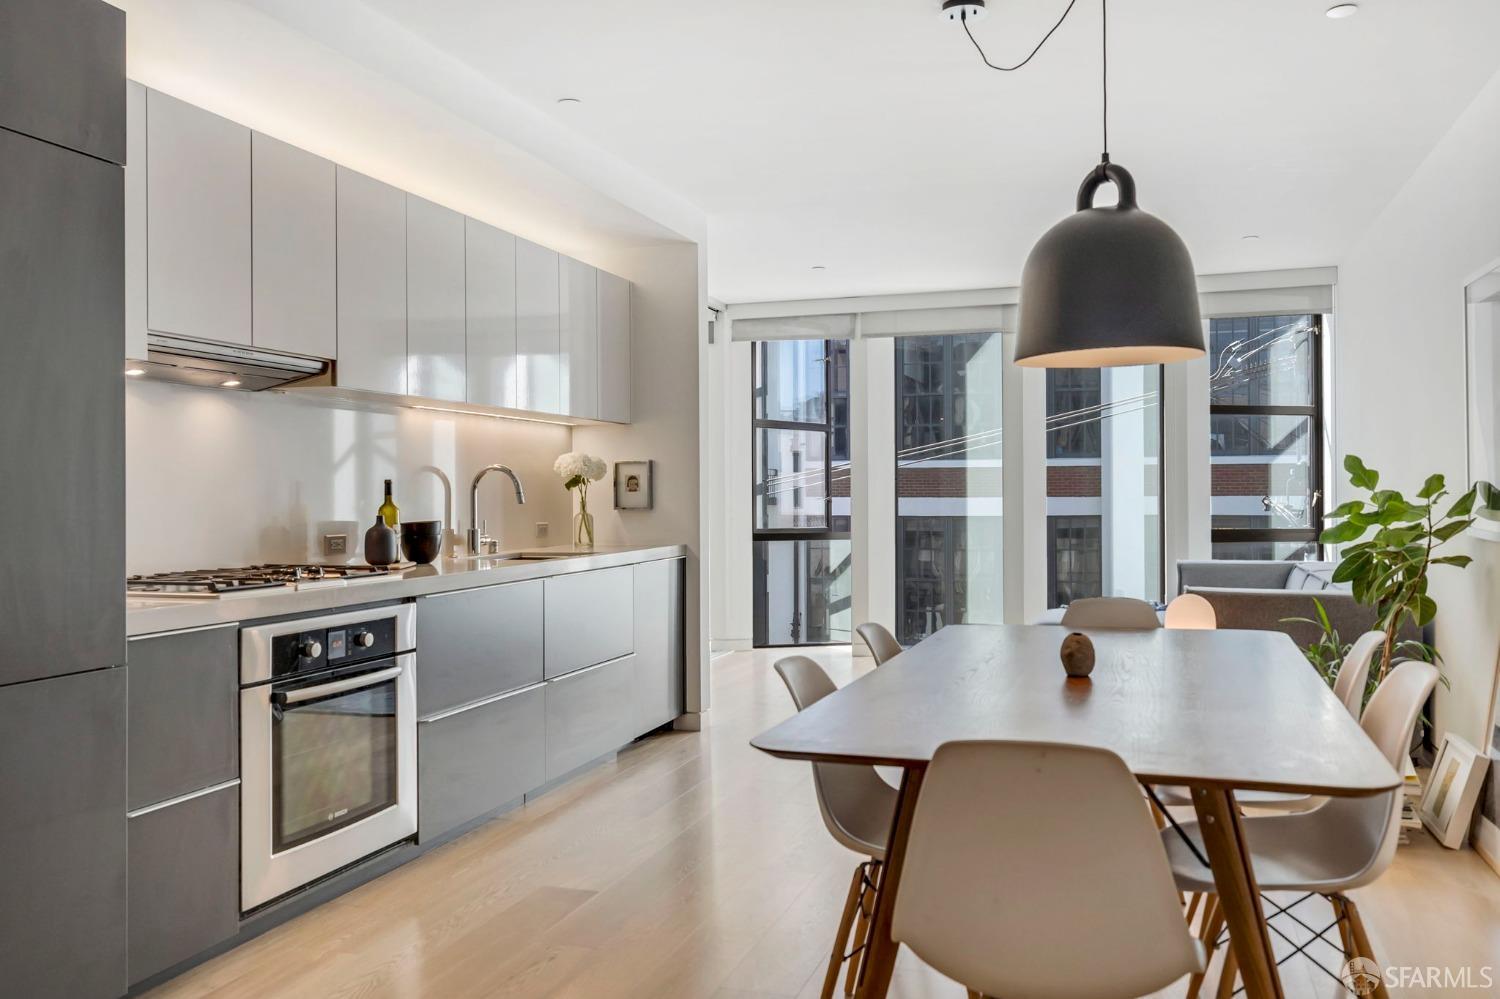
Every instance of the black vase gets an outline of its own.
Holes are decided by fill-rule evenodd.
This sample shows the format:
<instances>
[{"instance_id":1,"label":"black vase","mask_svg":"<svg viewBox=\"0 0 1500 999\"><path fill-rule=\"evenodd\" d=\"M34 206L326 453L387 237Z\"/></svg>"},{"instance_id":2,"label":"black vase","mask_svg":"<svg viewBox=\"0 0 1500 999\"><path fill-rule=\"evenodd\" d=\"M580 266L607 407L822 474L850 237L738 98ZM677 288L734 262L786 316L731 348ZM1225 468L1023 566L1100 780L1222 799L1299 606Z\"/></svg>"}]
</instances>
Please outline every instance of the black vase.
<instances>
[{"instance_id":1,"label":"black vase","mask_svg":"<svg viewBox=\"0 0 1500 999\"><path fill-rule=\"evenodd\" d=\"M367 530L364 540L364 551L366 563L373 566L386 566L399 561L398 538L395 530L385 524L383 518L377 515L374 525Z\"/></svg>"}]
</instances>

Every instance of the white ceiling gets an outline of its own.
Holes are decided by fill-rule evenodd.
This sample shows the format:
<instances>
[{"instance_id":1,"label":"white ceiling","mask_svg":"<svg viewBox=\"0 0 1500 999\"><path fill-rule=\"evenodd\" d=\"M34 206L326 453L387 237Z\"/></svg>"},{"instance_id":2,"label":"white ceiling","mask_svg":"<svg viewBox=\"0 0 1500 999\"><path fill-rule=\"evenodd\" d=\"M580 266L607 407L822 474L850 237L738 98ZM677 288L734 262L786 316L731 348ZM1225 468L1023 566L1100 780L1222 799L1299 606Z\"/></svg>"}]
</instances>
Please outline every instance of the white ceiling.
<instances>
[{"instance_id":1,"label":"white ceiling","mask_svg":"<svg viewBox=\"0 0 1500 999\"><path fill-rule=\"evenodd\" d=\"M409 72L445 53L703 209L710 219L710 294L728 302L1012 285L1034 239L1066 212L1099 151L1099 1L1083 0L1030 67L1010 75L984 70L961 30L937 17L938 0L359 0L416 36ZM1140 205L1170 221L1186 239L1201 273L1336 263L1500 64L1500 4L1493 0L1362 0L1359 16L1341 22L1323 17L1325 0L1132 0L1111 8L1111 154L1137 177ZM995 60L1011 61L1030 49L1067 0L992 0L991 16L974 30ZM276 0L249 0L275 12Z\"/></svg>"}]
</instances>

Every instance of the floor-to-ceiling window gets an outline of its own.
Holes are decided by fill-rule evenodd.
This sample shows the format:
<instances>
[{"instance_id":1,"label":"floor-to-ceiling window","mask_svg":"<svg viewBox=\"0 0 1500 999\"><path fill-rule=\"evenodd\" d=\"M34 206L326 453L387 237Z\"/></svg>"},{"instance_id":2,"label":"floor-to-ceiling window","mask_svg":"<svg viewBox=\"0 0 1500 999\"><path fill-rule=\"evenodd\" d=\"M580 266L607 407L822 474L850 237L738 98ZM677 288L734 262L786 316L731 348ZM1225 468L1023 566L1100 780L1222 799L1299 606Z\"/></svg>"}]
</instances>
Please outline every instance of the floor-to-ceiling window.
<instances>
[{"instance_id":1,"label":"floor-to-ceiling window","mask_svg":"<svg viewBox=\"0 0 1500 999\"><path fill-rule=\"evenodd\" d=\"M1212 549L1214 558L1299 560L1318 557L1323 492L1321 474L1322 399L1320 361L1320 315L1269 315L1210 320L1209 326Z\"/></svg>"},{"instance_id":2,"label":"floor-to-ceiling window","mask_svg":"<svg viewBox=\"0 0 1500 999\"><path fill-rule=\"evenodd\" d=\"M849 360L847 340L783 340L754 343L752 407L753 571L753 642L758 647L849 642L852 631L851 611L849 461Z\"/></svg>"},{"instance_id":3,"label":"floor-to-ceiling window","mask_svg":"<svg viewBox=\"0 0 1500 999\"><path fill-rule=\"evenodd\" d=\"M1135 597L1155 601L1162 598L1161 461L1161 368L1149 366L1096 369L1048 369L1046 411L1048 578L1048 606L1061 606L1075 599L1102 595Z\"/></svg>"},{"instance_id":4,"label":"floor-to-ceiling window","mask_svg":"<svg viewBox=\"0 0 1500 999\"><path fill-rule=\"evenodd\" d=\"M1001 415L1004 352L1000 333L966 333L899 337L895 340L896 485L896 633L903 645L917 642L949 623L1000 622L1003 613Z\"/></svg>"}]
</instances>

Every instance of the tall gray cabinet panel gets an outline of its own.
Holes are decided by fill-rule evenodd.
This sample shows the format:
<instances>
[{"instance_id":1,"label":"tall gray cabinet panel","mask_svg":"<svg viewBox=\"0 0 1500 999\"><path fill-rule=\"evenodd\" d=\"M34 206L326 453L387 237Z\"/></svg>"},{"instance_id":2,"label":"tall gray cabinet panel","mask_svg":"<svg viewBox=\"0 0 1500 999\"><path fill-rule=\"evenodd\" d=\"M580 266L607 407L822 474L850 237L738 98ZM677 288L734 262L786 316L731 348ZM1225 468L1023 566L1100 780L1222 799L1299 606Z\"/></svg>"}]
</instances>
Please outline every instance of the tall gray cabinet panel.
<instances>
[{"instance_id":1,"label":"tall gray cabinet panel","mask_svg":"<svg viewBox=\"0 0 1500 999\"><path fill-rule=\"evenodd\" d=\"M334 163L258 132L252 135L252 340L255 347L328 358L336 355L336 237L335 170Z\"/></svg>"},{"instance_id":2,"label":"tall gray cabinet panel","mask_svg":"<svg viewBox=\"0 0 1500 999\"><path fill-rule=\"evenodd\" d=\"M0 992L34 999L114 999L126 988L126 827L125 823L126 669L117 667L0 688L0 861L4 871L0 900Z\"/></svg>"},{"instance_id":3,"label":"tall gray cabinet panel","mask_svg":"<svg viewBox=\"0 0 1500 999\"><path fill-rule=\"evenodd\" d=\"M561 411L572 416L589 419L595 418L598 410L599 366L599 317L595 268L568 257L562 257L560 265L560 338L562 369L560 381L562 394Z\"/></svg>"},{"instance_id":4,"label":"tall gray cabinet panel","mask_svg":"<svg viewBox=\"0 0 1500 999\"><path fill-rule=\"evenodd\" d=\"M245 345L251 344L251 136L248 128L156 91L147 91L147 311L150 330Z\"/></svg>"},{"instance_id":5,"label":"tall gray cabinet panel","mask_svg":"<svg viewBox=\"0 0 1500 999\"><path fill-rule=\"evenodd\" d=\"M467 402L507 408L518 408L516 316L516 236L469 217L466 221L466 286Z\"/></svg>"},{"instance_id":6,"label":"tall gray cabinet panel","mask_svg":"<svg viewBox=\"0 0 1500 999\"><path fill-rule=\"evenodd\" d=\"M0 466L8 474L0 537L0 684L121 664L125 658L124 591L124 407L119 335L123 325L123 175L118 166L0 129L0 259L6 263L0 285L0 319L7 369L14 373L0 395Z\"/></svg>"},{"instance_id":7,"label":"tall gray cabinet panel","mask_svg":"<svg viewBox=\"0 0 1500 999\"><path fill-rule=\"evenodd\" d=\"M419 719L543 680L543 580L530 580L422 598L417 605L418 626L421 636L421 667L417 672L417 710Z\"/></svg>"},{"instance_id":8,"label":"tall gray cabinet panel","mask_svg":"<svg viewBox=\"0 0 1500 999\"><path fill-rule=\"evenodd\" d=\"M519 238L516 242L516 325L519 408L546 413L561 413L561 381L559 275L560 258L557 252Z\"/></svg>"},{"instance_id":9,"label":"tall gray cabinet panel","mask_svg":"<svg viewBox=\"0 0 1500 999\"><path fill-rule=\"evenodd\" d=\"M132 816L128 820L129 916L128 928L128 979L133 985L234 936L239 927L239 893L238 874L239 788L232 786Z\"/></svg>"},{"instance_id":10,"label":"tall gray cabinet panel","mask_svg":"<svg viewBox=\"0 0 1500 999\"><path fill-rule=\"evenodd\" d=\"M338 383L343 387L397 395L407 394L406 194L398 189L340 166L337 171Z\"/></svg>"},{"instance_id":11,"label":"tall gray cabinet panel","mask_svg":"<svg viewBox=\"0 0 1500 999\"><path fill-rule=\"evenodd\" d=\"M635 565L635 630L637 713L636 733L643 733L672 721L685 711L684 580L684 560L665 559Z\"/></svg>"},{"instance_id":12,"label":"tall gray cabinet panel","mask_svg":"<svg viewBox=\"0 0 1500 999\"><path fill-rule=\"evenodd\" d=\"M632 365L631 284L624 279L600 270L597 274L598 311L598 419L627 424L631 418L632 384Z\"/></svg>"},{"instance_id":13,"label":"tall gray cabinet panel","mask_svg":"<svg viewBox=\"0 0 1500 999\"><path fill-rule=\"evenodd\" d=\"M129 751L128 802L130 809L139 809L236 778L239 770L237 625L130 641L129 648Z\"/></svg>"},{"instance_id":14,"label":"tall gray cabinet panel","mask_svg":"<svg viewBox=\"0 0 1500 999\"><path fill-rule=\"evenodd\" d=\"M407 332L408 394L447 401L464 402L466 394L465 297L465 221L461 214L412 195L407 195L407 257L408 309Z\"/></svg>"},{"instance_id":15,"label":"tall gray cabinet panel","mask_svg":"<svg viewBox=\"0 0 1500 999\"><path fill-rule=\"evenodd\" d=\"M124 120L125 12L95 0L8 0L0 5L0 126L114 163L125 162L125 125Z\"/></svg>"}]
</instances>

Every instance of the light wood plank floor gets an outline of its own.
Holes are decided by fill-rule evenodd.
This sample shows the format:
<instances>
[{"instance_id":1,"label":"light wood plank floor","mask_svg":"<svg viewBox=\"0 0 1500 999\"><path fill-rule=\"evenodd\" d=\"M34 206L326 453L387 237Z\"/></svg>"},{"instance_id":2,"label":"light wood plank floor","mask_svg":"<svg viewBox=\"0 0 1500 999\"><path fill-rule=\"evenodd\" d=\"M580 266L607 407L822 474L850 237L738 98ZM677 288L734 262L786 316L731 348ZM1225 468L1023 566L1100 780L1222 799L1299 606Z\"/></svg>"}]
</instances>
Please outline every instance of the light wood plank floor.
<instances>
[{"instance_id":1,"label":"light wood plank floor","mask_svg":"<svg viewBox=\"0 0 1500 999\"><path fill-rule=\"evenodd\" d=\"M154 999L305 997L685 997L715 999L815 998L837 914L856 858L830 840L818 816L808 766L770 759L747 746L750 737L791 713L790 699L771 668L775 652L721 655L713 664L713 708L704 732L656 735L537 801L179 977L151 993ZM1378 949L1388 963L1461 967L1500 963L1500 880L1472 851L1448 852L1419 834L1383 880L1357 894ZM891 995L904 999L962 998L963 990L903 951ZM1348 993L1298 958L1284 972L1289 996L1328 999ZM838 650L816 653L840 684L869 665ZM1304 919L1324 925L1326 906L1308 902Z\"/></svg>"}]
</instances>

